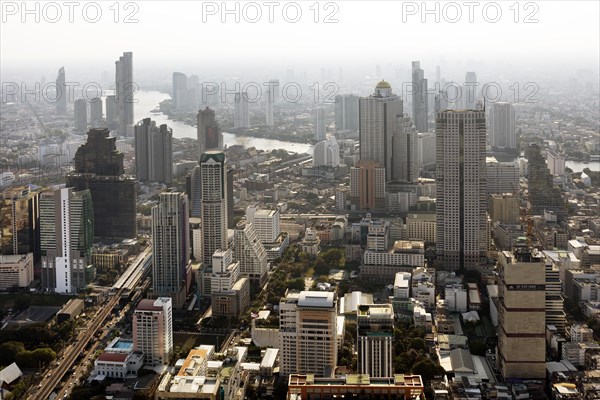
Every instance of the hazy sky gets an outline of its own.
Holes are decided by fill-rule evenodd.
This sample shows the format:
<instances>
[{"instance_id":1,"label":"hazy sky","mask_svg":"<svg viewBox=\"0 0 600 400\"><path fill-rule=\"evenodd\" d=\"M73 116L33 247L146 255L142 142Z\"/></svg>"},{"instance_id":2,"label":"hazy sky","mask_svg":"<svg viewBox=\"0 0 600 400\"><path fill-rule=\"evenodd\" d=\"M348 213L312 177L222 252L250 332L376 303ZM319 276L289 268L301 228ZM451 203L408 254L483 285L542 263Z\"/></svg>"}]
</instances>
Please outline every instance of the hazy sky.
<instances>
[{"instance_id":1,"label":"hazy sky","mask_svg":"<svg viewBox=\"0 0 600 400\"><path fill-rule=\"evenodd\" d=\"M84 21L83 8L87 3L87 19L95 19L96 7L82 0L73 12L74 23L69 22L68 9L61 0L56 2L63 15L57 23L47 21L56 17L57 7L44 5L49 2L26 2L32 10L38 4L40 22L35 22L36 14L23 15L22 2L2 1L2 23L0 27L0 66L3 76L22 70L31 70L54 78L57 69L63 64L68 71L114 71L114 62L123 51L133 51L136 72L155 68L195 73L199 70L238 69L258 67L277 70L308 66L350 69L365 66L374 70L376 64L403 64L419 59L430 74L439 63L510 65L522 69L587 68L598 71L600 26L599 1L542 1L528 2L500 1L495 2L479 1L473 12L474 23L469 22L469 9L462 0L454 3L426 1L428 9L438 7L440 22L435 22L436 14L422 15L423 2L381 1L319 1L319 23L314 22L314 1L281 2L274 8L273 23L269 22L269 7L262 0L255 3L263 14L258 23L244 21L243 7L247 2L239 2L239 24L229 15L221 22L223 2L179 1L151 1L119 2L119 22L115 24L114 1L97 1L101 14L97 23ZM283 6L287 7L287 19L294 19L296 3L303 14L297 23L284 20ZM455 4L463 15L457 23L445 22L443 17L456 18ZM246 6L246 18L255 18L257 7ZM335 11L336 23L324 23L325 16ZM124 18L131 13L138 23L123 23ZM495 19L498 6L502 13L497 23L485 21ZM216 10L216 15L203 15L203 10ZM515 8L519 8L518 23L514 22ZM226 6L233 9L238 2L228 1ZM527 15L539 22L525 23Z\"/></svg>"}]
</instances>

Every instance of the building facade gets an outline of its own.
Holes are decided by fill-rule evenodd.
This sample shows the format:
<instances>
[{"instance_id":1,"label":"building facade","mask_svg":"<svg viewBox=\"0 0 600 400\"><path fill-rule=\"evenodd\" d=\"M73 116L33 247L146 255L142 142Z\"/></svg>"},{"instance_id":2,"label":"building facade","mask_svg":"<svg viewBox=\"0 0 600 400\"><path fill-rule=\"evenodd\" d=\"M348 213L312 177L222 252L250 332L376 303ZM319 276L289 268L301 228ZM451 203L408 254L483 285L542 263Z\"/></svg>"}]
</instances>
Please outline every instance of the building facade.
<instances>
[{"instance_id":1,"label":"building facade","mask_svg":"<svg viewBox=\"0 0 600 400\"><path fill-rule=\"evenodd\" d=\"M143 181L158 182L168 184L172 183L173 172L172 167L173 163L172 158L172 140L173 132L165 123L157 127L155 122L148 118L146 118L134 126L135 138L135 154L136 176L139 181Z\"/></svg>"},{"instance_id":2,"label":"building facade","mask_svg":"<svg viewBox=\"0 0 600 400\"><path fill-rule=\"evenodd\" d=\"M139 302L133 314L133 329L132 333L134 344L134 351L138 351L144 353L144 363L152 366L163 365L167 365L173 352L172 304L172 300L166 296L155 300L144 299Z\"/></svg>"}]
</instances>

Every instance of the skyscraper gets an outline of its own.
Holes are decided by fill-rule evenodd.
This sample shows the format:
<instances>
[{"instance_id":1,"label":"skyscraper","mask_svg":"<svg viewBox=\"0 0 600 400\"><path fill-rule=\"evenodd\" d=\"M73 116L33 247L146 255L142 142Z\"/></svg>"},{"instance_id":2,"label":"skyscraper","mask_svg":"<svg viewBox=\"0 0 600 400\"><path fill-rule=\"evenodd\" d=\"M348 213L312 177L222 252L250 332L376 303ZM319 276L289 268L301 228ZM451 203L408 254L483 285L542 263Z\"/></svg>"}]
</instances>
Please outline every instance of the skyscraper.
<instances>
[{"instance_id":1,"label":"skyscraper","mask_svg":"<svg viewBox=\"0 0 600 400\"><path fill-rule=\"evenodd\" d=\"M118 241L136 236L137 232L136 208L137 186L135 179L124 175L123 160L124 155L116 150L116 137L110 137L109 129L89 129L87 143L78 148L74 158L75 170L67 176L67 186L72 187L77 191L89 189L91 194L94 206L94 237L106 241Z\"/></svg>"},{"instance_id":2,"label":"skyscraper","mask_svg":"<svg viewBox=\"0 0 600 400\"><path fill-rule=\"evenodd\" d=\"M110 130L116 130L118 127L118 119L116 99L115 95L110 95L105 98L106 106L106 127Z\"/></svg>"},{"instance_id":3,"label":"skyscraper","mask_svg":"<svg viewBox=\"0 0 600 400\"><path fill-rule=\"evenodd\" d=\"M499 290L498 319L499 323L498 342L498 360L500 371L505 379L515 378L530 379L544 379L546 375L545 319L546 315L545 305L546 299L545 289L546 281L545 265L541 253L526 247L516 247L514 252L504 251L500 253L498 273L500 281Z\"/></svg>"},{"instance_id":4,"label":"skyscraper","mask_svg":"<svg viewBox=\"0 0 600 400\"><path fill-rule=\"evenodd\" d=\"M300 292L287 292L285 298L280 299L280 322L279 329L281 348L280 362L282 374L312 374L316 376L329 377L333 376L337 363L337 301L335 292L307 291Z\"/></svg>"},{"instance_id":5,"label":"skyscraper","mask_svg":"<svg viewBox=\"0 0 600 400\"><path fill-rule=\"evenodd\" d=\"M216 250L227 250L228 246L227 239L227 171L225 155L222 151L215 151L211 150L203 153L200 159L201 193L201 203L202 233L203 239L202 246L204 267L208 267L212 265L212 259L213 255Z\"/></svg>"},{"instance_id":6,"label":"skyscraper","mask_svg":"<svg viewBox=\"0 0 600 400\"><path fill-rule=\"evenodd\" d=\"M339 146L334 136L332 135L328 135L327 138L317 143L314 148L313 157L313 167L319 167L323 166L332 167L338 167L340 163Z\"/></svg>"},{"instance_id":7,"label":"skyscraper","mask_svg":"<svg viewBox=\"0 0 600 400\"><path fill-rule=\"evenodd\" d=\"M314 137L316 141L320 141L325 139L325 133L326 129L325 124L325 113L323 107L316 107L313 112L313 117Z\"/></svg>"},{"instance_id":8,"label":"skyscraper","mask_svg":"<svg viewBox=\"0 0 600 400\"><path fill-rule=\"evenodd\" d=\"M173 72L173 106L175 110L178 110L187 107L187 77L184 73L178 72Z\"/></svg>"},{"instance_id":9,"label":"skyscraper","mask_svg":"<svg viewBox=\"0 0 600 400\"><path fill-rule=\"evenodd\" d=\"M136 176L139 181L144 181L159 182L169 184L172 182L172 130L165 123L157 127L155 121L147 118L135 125L135 146Z\"/></svg>"},{"instance_id":10,"label":"skyscraper","mask_svg":"<svg viewBox=\"0 0 600 400\"><path fill-rule=\"evenodd\" d=\"M189 190L190 214L191 217L200 218L201 216L201 205L202 195L201 186L202 180L201 182L200 165L194 167L191 171L190 175Z\"/></svg>"},{"instance_id":11,"label":"skyscraper","mask_svg":"<svg viewBox=\"0 0 600 400\"><path fill-rule=\"evenodd\" d=\"M266 251L256 232L252 222L242 222L237 223L234 233L234 242L235 258L240 264L240 271L242 275L248 277L252 283L262 287L266 281L267 277L267 264Z\"/></svg>"},{"instance_id":12,"label":"skyscraper","mask_svg":"<svg viewBox=\"0 0 600 400\"><path fill-rule=\"evenodd\" d=\"M90 124L91 128L98 128L105 127L103 120L103 106L101 97L96 97L90 100Z\"/></svg>"},{"instance_id":13,"label":"skyscraper","mask_svg":"<svg viewBox=\"0 0 600 400\"><path fill-rule=\"evenodd\" d=\"M87 103L85 99L77 99L74 103L74 131L77 133L85 133L87 130L87 120L88 122L87 113Z\"/></svg>"},{"instance_id":14,"label":"skyscraper","mask_svg":"<svg viewBox=\"0 0 600 400\"><path fill-rule=\"evenodd\" d=\"M478 91L477 86L477 76L475 72L469 71L471 72L466 72L465 78L465 82L462 94L464 98L463 104L465 109L469 109L472 110L476 109L477 95Z\"/></svg>"},{"instance_id":15,"label":"skyscraper","mask_svg":"<svg viewBox=\"0 0 600 400\"><path fill-rule=\"evenodd\" d=\"M56 81L56 115L66 115L67 102L68 94L66 86L65 77L65 71L64 67L61 67L58 72L58 75Z\"/></svg>"},{"instance_id":16,"label":"skyscraper","mask_svg":"<svg viewBox=\"0 0 600 400\"><path fill-rule=\"evenodd\" d=\"M133 314L132 334L134 343L134 350L144 353L144 364L155 366L168 364L173 351L172 303L171 299L167 297L163 297L155 300L144 299L139 302Z\"/></svg>"},{"instance_id":17,"label":"skyscraper","mask_svg":"<svg viewBox=\"0 0 600 400\"><path fill-rule=\"evenodd\" d=\"M41 258L41 278L42 288L47 289L60 293L76 293L87 285L86 274L90 274L89 270L94 227L94 218L92 200L89 190L75 192L72 187L62 188L42 193L40 197L40 226Z\"/></svg>"},{"instance_id":18,"label":"skyscraper","mask_svg":"<svg viewBox=\"0 0 600 400\"><path fill-rule=\"evenodd\" d=\"M235 94L234 115L234 128L247 128L250 126L248 97L246 92L239 92Z\"/></svg>"},{"instance_id":19,"label":"skyscraper","mask_svg":"<svg viewBox=\"0 0 600 400\"><path fill-rule=\"evenodd\" d=\"M359 127L359 97L355 95L350 94L346 95L337 95L335 98L335 108L336 130L343 130L358 131Z\"/></svg>"},{"instance_id":20,"label":"skyscraper","mask_svg":"<svg viewBox=\"0 0 600 400\"><path fill-rule=\"evenodd\" d=\"M386 172L379 162L371 161L360 161L357 166L350 169L350 200L353 206L357 210L380 210L385 209L385 188L386 182L385 178Z\"/></svg>"},{"instance_id":21,"label":"skyscraper","mask_svg":"<svg viewBox=\"0 0 600 400\"><path fill-rule=\"evenodd\" d=\"M274 113L273 109L274 105L274 93L272 89L268 89L266 95L267 95L265 104L266 108L265 112L266 118L266 125L270 127L274 126Z\"/></svg>"},{"instance_id":22,"label":"skyscraper","mask_svg":"<svg viewBox=\"0 0 600 400\"><path fill-rule=\"evenodd\" d=\"M189 206L187 197L184 193L172 192L162 192L159 197L159 203L152 208L153 286L153 293L159 297L169 297L173 299L174 307L179 308L184 304L186 297L187 270L190 258L189 253L190 240L189 217Z\"/></svg>"},{"instance_id":23,"label":"skyscraper","mask_svg":"<svg viewBox=\"0 0 600 400\"><path fill-rule=\"evenodd\" d=\"M419 135L413 122L407 115L397 117L396 127L393 136L392 180L403 182L415 182L419 176L420 166L418 147L418 143Z\"/></svg>"},{"instance_id":24,"label":"skyscraper","mask_svg":"<svg viewBox=\"0 0 600 400\"><path fill-rule=\"evenodd\" d=\"M489 114L489 142L492 147L517 150L517 140L515 126L515 112L514 107L512 104L504 102L500 102L491 104Z\"/></svg>"},{"instance_id":25,"label":"skyscraper","mask_svg":"<svg viewBox=\"0 0 600 400\"><path fill-rule=\"evenodd\" d=\"M367 374L371 377L394 377L393 359L394 337L394 313L391 304L368 304L364 305L360 304L357 310L357 345L358 359L357 366L359 374Z\"/></svg>"},{"instance_id":26,"label":"skyscraper","mask_svg":"<svg viewBox=\"0 0 600 400\"><path fill-rule=\"evenodd\" d=\"M372 161L380 163L381 167L385 168L385 181L391 180L393 168L392 166L393 152L392 139L396 124L396 117L402 115L403 111L403 104L401 99L392 93L392 89L389 83L385 81L381 81L376 85L374 94L368 97L360 98L359 103L359 123L360 161Z\"/></svg>"},{"instance_id":27,"label":"skyscraper","mask_svg":"<svg viewBox=\"0 0 600 400\"><path fill-rule=\"evenodd\" d=\"M436 124L436 183L437 199L436 203L437 239L436 243L438 260L445 270L474 269L484 261L487 249L486 222L486 158L485 145L486 133L485 112L481 110L449 110L437 113Z\"/></svg>"},{"instance_id":28,"label":"skyscraper","mask_svg":"<svg viewBox=\"0 0 600 400\"><path fill-rule=\"evenodd\" d=\"M115 99L118 125L117 129L120 136L128 136L132 128L134 121L134 94L137 90L133 77L132 52L124 52L122 56L115 62L116 68L116 78Z\"/></svg>"},{"instance_id":29,"label":"skyscraper","mask_svg":"<svg viewBox=\"0 0 600 400\"><path fill-rule=\"evenodd\" d=\"M428 132L428 101L427 97L428 87L427 79L424 78L424 70L420 68L420 61L412 61L412 84L413 88L412 95L412 118L418 132Z\"/></svg>"},{"instance_id":30,"label":"skyscraper","mask_svg":"<svg viewBox=\"0 0 600 400\"><path fill-rule=\"evenodd\" d=\"M198 157L208 150L223 150L223 136L218 123L217 123L214 110L207 107L203 110L200 110L197 115L197 129L198 151Z\"/></svg>"},{"instance_id":31,"label":"skyscraper","mask_svg":"<svg viewBox=\"0 0 600 400\"><path fill-rule=\"evenodd\" d=\"M566 212L560 188L554 186L552 173L551 175L538 143L530 143L527 149L528 167L528 200L530 207L530 215L543 215L545 210L553 211L560 221L565 217Z\"/></svg>"}]
</instances>

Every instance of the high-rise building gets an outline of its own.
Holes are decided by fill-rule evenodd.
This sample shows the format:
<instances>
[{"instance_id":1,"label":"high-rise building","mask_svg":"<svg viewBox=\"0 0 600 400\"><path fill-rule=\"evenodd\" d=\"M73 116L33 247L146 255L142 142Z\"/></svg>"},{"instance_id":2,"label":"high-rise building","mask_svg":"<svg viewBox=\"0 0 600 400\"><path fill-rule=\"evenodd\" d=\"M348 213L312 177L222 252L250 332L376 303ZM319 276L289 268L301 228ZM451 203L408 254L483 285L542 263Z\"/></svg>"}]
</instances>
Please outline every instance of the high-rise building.
<instances>
[{"instance_id":1,"label":"high-rise building","mask_svg":"<svg viewBox=\"0 0 600 400\"><path fill-rule=\"evenodd\" d=\"M340 155L339 146L334 136L330 135L327 138L317 143L314 148L313 157L313 167L319 167L323 166L332 167L338 167L340 163Z\"/></svg>"},{"instance_id":2,"label":"high-rise building","mask_svg":"<svg viewBox=\"0 0 600 400\"><path fill-rule=\"evenodd\" d=\"M249 304L250 298L250 280L246 277L240 277L240 262L233 259L233 252L229 249L224 251L218 250L213 254L211 284L211 303L213 315L226 317L237 318L245 311Z\"/></svg>"},{"instance_id":3,"label":"high-rise building","mask_svg":"<svg viewBox=\"0 0 600 400\"><path fill-rule=\"evenodd\" d=\"M42 288L61 293L76 293L85 287L88 281L85 277L93 278L93 272L89 271L94 227L94 217L91 194L89 190L75 191L71 188L64 187L48 192L41 193L40 200L41 282Z\"/></svg>"},{"instance_id":4,"label":"high-rise building","mask_svg":"<svg viewBox=\"0 0 600 400\"><path fill-rule=\"evenodd\" d=\"M201 218L201 201L202 199L201 182L200 166L198 165L193 168L190 173L189 180L189 193L188 193L190 204L190 216L196 218Z\"/></svg>"},{"instance_id":5,"label":"high-rise building","mask_svg":"<svg viewBox=\"0 0 600 400\"><path fill-rule=\"evenodd\" d=\"M200 110L197 115L197 129L198 151L199 158L204 152L210 150L223 150L223 136L218 123L216 122L215 111L207 107L203 110Z\"/></svg>"},{"instance_id":6,"label":"high-rise building","mask_svg":"<svg viewBox=\"0 0 600 400\"><path fill-rule=\"evenodd\" d=\"M420 66L420 61L412 61L412 118L418 132L428 132L428 84L427 79L424 78L424 71Z\"/></svg>"},{"instance_id":7,"label":"high-rise building","mask_svg":"<svg viewBox=\"0 0 600 400\"><path fill-rule=\"evenodd\" d=\"M562 295L562 283L560 279L560 274L559 267L550 262L546 262L545 269L545 321L546 325L554 325L560 333L564 335L566 323L566 314L564 310L564 299Z\"/></svg>"},{"instance_id":8,"label":"high-rise building","mask_svg":"<svg viewBox=\"0 0 600 400\"><path fill-rule=\"evenodd\" d=\"M437 114L436 123L436 198L437 234L436 247L438 259L445 270L473 269L485 261L487 246L487 223L486 210L487 206L486 187L486 148L485 143L486 135L485 112L472 110L448 110Z\"/></svg>"},{"instance_id":9,"label":"high-rise building","mask_svg":"<svg viewBox=\"0 0 600 400\"><path fill-rule=\"evenodd\" d=\"M355 132L359 130L359 97L355 95L350 94L346 95L337 95L335 98L335 108L336 130L349 130Z\"/></svg>"},{"instance_id":10,"label":"high-rise building","mask_svg":"<svg viewBox=\"0 0 600 400\"><path fill-rule=\"evenodd\" d=\"M268 89L266 95L266 100L265 104L266 108L265 112L266 120L266 125L270 127L274 126L274 94L272 89Z\"/></svg>"},{"instance_id":11,"label":"high-rise building","mask_svg":"<svg viewBox=\"0 0 600 400\"><path fill-rule=\"evenodd\" d=\"M253 206L247 206L245 215L247 222L252 223L261 243L274 243L280 235L280 214L279 210L259 209L257 205Z\"/></svg>"},{"instance_id":12,"label":"high-rise building","mask_svg":"<svg viewBox=\"0 0 600 400\"><path fill-rule=\"evenodd\" d=\"M91 128L98 128L105 127L103 120L103 106L101 97L96 97L90 100L90 124Z\"/></svg>"},{"instance_id":13,"label":"high-rise building","mask_svg":"<svg viewBox=\"0 0 600 400\"><path fill-rule=\"evenodd\" d=\"M498 269L500 283L499 290L498 319L499 323L498 344L498 358L499 368L504 378L544 379L546 375L546 367L545 324L546 312L545 308L546 296L545 290L546 280L545 264L540 253L526 247L516 247L514 252L504 251L500 253Z\"/></svg>"},{"instance_id":14,"label":"high-rise building","mask_svg":"<svg viewBox=\"0 0 600 400\"><path fill-rule=\"evenodd\" d=\"M110 95L105 98L106 106L106 127L110 130L116 130L118 127L118 119L116 99L115 95Z\"/></svg>"},{"instance_id":15,"label":"high-rise building","mask_svg":"<svg viewBox=\"0 0 600 400\"><path fill-rule=\"evenodd\" d=\"M235 94L234 115L234 128L246 128L250 127L249 110L248 96L246 92L238 92Z\"/></svg>"},{"instance_id":16,"label":"high-rise building","mask_svg":"<svg viewBox=\"0 0 600 400\"><path fill-rule=\"evenodd\" d=\"M15 255L33 253L33 258L34 264L38 265L40 260L40 228L39 191L29 186L22 186L20 187L10 188L3 191L0 198L0 255Z\"/></svg>"},{"instance_id":17,"label":"high-rise building","mask_svg":"<svg viewBox=\"0 0 600 400\"><path fill-rule=\"evenodd\" d=\"M132 52L124 52L122 56L115 63L116 68L115 99L118 125L117 129L120 136L129 136L134 122L134 104L135 102L134 95L137 90L133 77Z\"/></svg>"},{"instance_id":18,"label":"high-rise building","mask_svg":"<svg viewBox=\"0 0 600 400\"><path fill-rule=\"evenodd\" d=\"M310 291L294 292L287 291L285 298L280 300L280 326L279 330L281 349L280 359L281 373L285 375L294 374L312 374L316 376L333 377L337 364L337 301L335 292Z\"/></svg>"},{"instance_id":19,"label":"high-rise building","mask_svg":"<svg viewBox=\"0 0 600 400\"><path fill-rule=\"evenodd\" d=\"M133 326L132 333L134 344L134 351L138 351L144 353L144 364L156 366L169 364L170 358L173 353L172 299L167 297L162 297L155 300L143 299L138 303L133 315Z\"/></svg>"},{"instance_id":20,"label":"high-rise building","mask_svg":"<svg viewBox=\"0 0 600 400\"><path fill-rule=\"evenodd\" d=\"M530 143L527 149L528 167L528 199L531 215L543 215L545 210L554 212L559 221L564 219L566 212L560 188L554 186L553 181L553 177L549 170L538 143Z\"/></svg>"},{"instance_id":21,"label":"high-rise building","mask_svg":"<svg viewBox=\"0 0 600 400\"><path fill-rule=\"evenodd\" d=\"M234 232L234 240L235 258L240 264L240 271L242 275L249 278L250 282L262 287L266 281L268 269L267 263L266 250L259 238L255 229L251 222L245 222L241 221L236 226Z\"/></svg>"},{"instance_id":22,"label":"high-rise building","mask_svg":"<svg viewBox=\"0 0 600 400\"><path fill-rule=\"evenodd\" d=\"M325 111L323 107L315 107L313 114L314 137L316 141L320 141L325 139L326 126L325 123Z\"/></svg>"},{"instance_id":23,"label":"high-rise building","mask_svg":"<svg viewBox=\"0 0 600 400\"><path fill-rule=\"evenodd\" d=\"M174 72L172 78L173 82L173 89L172 87L173 95L173 106L175 110L178 110L187 107L187 92L188 88L187 81L187 77L184 73L178 72Z\"/></svg>"},{"instance_id":24,"label":"high-rise building","mask_svg":"<svg viewBox=\"0 0 600 400\"><path fill-rule=\"evenodd\" d=\"M56 81L56 115L66 115L68 92L66 86L65 75L65 71L64 67L61 67L58 72L58 75Z\"/></svg>"},{"instance_id":25,"label":"high-rise building","mask_svg":"<svg viewBox=\"0 0 600 400\"><path fill-rule=\"evenodd\" d=\"M88 120L87 115L87 103L85 99L77 99L74 103L74 131L78 133L83 133L87 131L87 124Z\"/></svg>"},{"instance_id":26,"label":"high-rise building","mask_svg":"<svg viewBox=\"0 0 600 400\"><path fill-rule=\"evenodd\" d=\"M419 154L418 149L418 143L419 135L412 121L408 115L398 117L393 138L392 179L401 182L414 182L418 179L420 170L420 162L418 158Z\"/></svg>"},{"instance_id":27,"label":"high-rise building","mask_svg":"<svg viewBox=\"0 0 600 400\"><path fill-rule=\"evenodd\" d=\"M515 126L515 110L512 104L505 102L492 103L489 109L489 143L493 148L508 149L516 150L518 145Z\"/></svg>"},{"instance_id":28,"label":"high-rise building","mask_svg":"<svg viewBox=\"0 0 600 400\"><path fill-rule=\"evenodd\" d=\"M378 210L385 209L385 190L386 182L385 178L386 172L379 162L372 161L360 161L356 167L350 168L350 201L355 210Z\"/></svg>"},{"instance_id":29,"label":"high-rise building","mask_svg":"<svg viewBox=\"0 0 600 400\"><path fill-rule=\"evenodd\" d=\"M180 308L186 300L188 270L190 258L189 251L190 246L189 207L187 196L183 193L173 192L162 192L159 197L159 203L152 208L153 286L153 293L159 297L172 297L175 308Z\"/></svg>"},{"instance_id":30,"label":"high-rise building","mask_svg":"<svg viewBox=\"0 0 600 400\"><path fill-rule=\"evenodd\" d=\"M389 83L385 81L381 81L376 86L374 94L368 97L360 98L359 103L359 123L360 161L372 161L380 163L381 167L385 168L385 181L391 180L393 168L392 166L393 152L392 138L395 131L397 116L403 115L403 104L401 99L392 93L392 89Z\"/></svg>"},{"instance_id":31,"label":"high-rise building","mask_svg":"<svg viewBox=\"0 0 600 400\"><path fill-rule=\"evenodd\" d=\"M500 162L494 157L486 157L486 190L488 194L516 193L518 194L520 189L519 184L519 179L520 173L518 164L515 162Z\"/></svg>"},{"instance_id":32,"label":"high-rise building","mask_svg":"<svg viewBox=\"0 0 600 400\"><path fill-rule=\"evenodd\" d=\"M89 189L91 194L94 206L94 237L106 241L134 238L137 234L136 204L137 194L137 182L131 177L124 175L123 154L116 149L116 137L110 137L109 129L89 129L87 142L77 149L74 160L75 170L67 176L67 187L73 187L77 191Z\"/></svg>"},{"instance_id":33,"label":"high-rise building","mask_svg":"<svg viewBox=\"0 0 600 400\"><path fill-rule=\"evenodd\" d=\"M476 72L470 71L465 73L465 82L462 94L464 98L463 104L465 109L470 110L476 109L477 95L478 92L477 87L477 77Z\"/></svg>"},{"instance_id":34,"label":"high-rise building","mask_svg":"<svg viewBox=\"0 0 600 400\"><path fill-rule=\"evenodd\" d=\"M228 224L227 217L227 168L225 154L221 151L212 150L203 153L200 159L201 193L201 217L203 225L202 230L203 240L202 245L203 255L203 262L205 267L211 266L213 254L217 250L227 250L228 246L227 237L227 228Z\"/></svg>"},{"instance_id":35,"label":"high-rise building","mask_svg":"<svg viewBox=\"0 0 600 400\"><path fill-rule=\"evenodd\" d=\"M503 224L518 224L520 219L520 211L518 197L511 193L506 193L502 194L491 194L489 197L489 213L492 221L497 221Z\"/></svg>"},{"instance_id":36,"label":"high-rise building","mask_svg":"<svg viewBox=\"0 0 600 400\"><path fill-rule=\"evenodd\" d=\"M393 361L394 337L394 313L391 304L360 304L357 310L357 345L358 359L357 366L359 374L367 374L372 377L394 377Z\"/></svg>"},{"instance_id":37,"label":"high-rise building","mask_svg":"<svg viewBox=\"0 0 600 400\"><path fill-rule=\"evenodd\" d=\"M138 181L144 181L159 182L167 184L171 184L173 175L172 166L172 140L173 132L165 123L157 127L155 122L148 118L146 118L134 126L135 134L135 152L136 174Z\"/></svg>"}]
</instances>

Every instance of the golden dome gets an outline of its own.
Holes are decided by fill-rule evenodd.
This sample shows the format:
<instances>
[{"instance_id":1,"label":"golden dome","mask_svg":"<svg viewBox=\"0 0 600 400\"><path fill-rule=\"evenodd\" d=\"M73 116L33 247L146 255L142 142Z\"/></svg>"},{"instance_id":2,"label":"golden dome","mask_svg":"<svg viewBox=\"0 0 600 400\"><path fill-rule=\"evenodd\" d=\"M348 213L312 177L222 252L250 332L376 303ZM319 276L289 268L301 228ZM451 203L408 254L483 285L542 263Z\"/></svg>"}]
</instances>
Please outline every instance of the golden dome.
<instances>
[{"instance_id":1,"label":"golden dome","mask_svg":"<svg viewBox=\"0 0 600 400\"><path fill-rule=\"evenodd\" d=\"M376 89L391 89L391 85L387 82L385 80L382 80L376 85Z\"/></svg>"}]
</instances>

